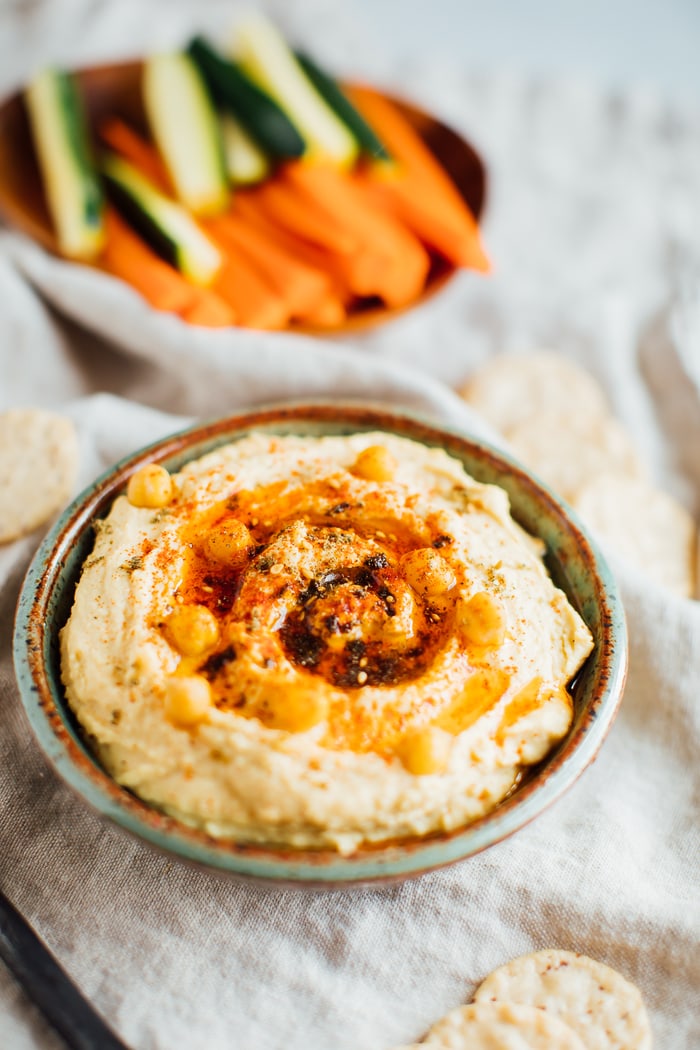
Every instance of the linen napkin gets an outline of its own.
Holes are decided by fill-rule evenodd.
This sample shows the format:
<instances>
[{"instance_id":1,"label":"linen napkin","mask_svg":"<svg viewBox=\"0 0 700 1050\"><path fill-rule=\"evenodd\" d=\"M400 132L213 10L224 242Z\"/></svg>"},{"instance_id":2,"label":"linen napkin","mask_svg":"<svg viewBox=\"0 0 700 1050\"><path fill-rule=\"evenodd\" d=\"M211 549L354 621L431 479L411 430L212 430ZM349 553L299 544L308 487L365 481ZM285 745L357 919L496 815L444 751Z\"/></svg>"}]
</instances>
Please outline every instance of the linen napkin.
<instances>
[{"instance_id":1,"label":"linen napkin","mask_svg":"<svg viewBox=\"0 0 700 1050\"><path fill-rule=\"evenodd\" d=\"M579 950L613 966L642 988L659 1050L691 1050L700 1045L700 707L700 603L672 596L621 560L613 559L623 590L631 641L630 676L621 712L596 762L558 804L512 838L450 869L391 887L320 893L227 881L159 854L99 819L57 779L40 754L20 705L9 653L12 617L23 574L40 537L34 534L0 550L0 885L123 1039L137 1050L382 1050L417 1039L442 1013L466 999L493 967L529 949L548 946ZM646 459L656 483L700 512L700 211L700 117L640 91L610 94L573 81L538 82L496 73L478 74L439 62L401 65L372 51L340 2L266 5L311 48L345 74L372 79L418 100L469 136L488 160L491 186L484 238L496 265L492 278L461 274L439 296L393 323L351 340L194 329L147 309L130 289L88 269L58 262L10 231L0 237L0 408L24 404L49 405L71 415L80 429L83 483L123 454L189 422L267 401L320 397L383 400L478 434L490 433L454 392L472 370L495 353L549 346L593 371ZM44 60L90 62L178 43L194 28L222 29L230 24L230 4L158 5L67 0L59 4L12 5L0 14L0 67L7 88ZM10 1050L58 1046L45 1024L0 968L0 1045Z\"/></svg>"}]
</instances>

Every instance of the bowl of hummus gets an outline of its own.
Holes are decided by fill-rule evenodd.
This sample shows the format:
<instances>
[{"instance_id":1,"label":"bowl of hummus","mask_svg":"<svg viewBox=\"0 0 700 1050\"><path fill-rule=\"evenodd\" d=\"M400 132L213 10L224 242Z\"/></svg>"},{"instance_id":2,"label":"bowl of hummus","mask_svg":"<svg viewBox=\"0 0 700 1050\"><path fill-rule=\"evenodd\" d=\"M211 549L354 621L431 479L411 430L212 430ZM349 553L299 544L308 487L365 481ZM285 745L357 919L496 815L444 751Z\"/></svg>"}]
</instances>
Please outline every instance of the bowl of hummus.
<instances>
[{"instance_id":1,"label":"bowl of hummus","mask_svg":"<svg viewBox=\"0 0 700 1050\"><path fill-rule=\"evenodd\" d=\"M117 465L77 499L47 537L27 575L16 616L15 661L25 706L40 744L61 775L104 815L158 847L234 875L321 884L339 884L408 877L472 855L519 829L563 793L594 758L618 709L626 675L627 642L619 595L603 558L569 511L522 467L484 443L381 408L317 404L277 406L195 427L150 446Z\"/></svg>"}]
</instances>

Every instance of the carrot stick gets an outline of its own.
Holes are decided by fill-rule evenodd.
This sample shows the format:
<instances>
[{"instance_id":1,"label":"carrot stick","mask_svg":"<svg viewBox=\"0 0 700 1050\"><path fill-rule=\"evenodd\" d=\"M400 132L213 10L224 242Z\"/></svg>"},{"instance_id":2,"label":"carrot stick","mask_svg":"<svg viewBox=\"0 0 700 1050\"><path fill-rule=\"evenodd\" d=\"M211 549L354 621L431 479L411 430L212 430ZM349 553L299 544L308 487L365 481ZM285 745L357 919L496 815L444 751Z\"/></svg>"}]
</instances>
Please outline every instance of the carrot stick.
<instances>
[{"instance_id":1,"label":"carrot stick","mask_svg":"<svg viewBox=\"0 0 700 1050\"><path fill-rule=\"evenodd\" d=\"M435 188L439 188L443 197L452 201L456 207L466 206L454 183L421 137L393 102L372 89L360 87L350 87L348 93L366 118L372 122L373 127L381 127L382 135L392 156L404 168ZM387 178L391 178L392 165L381 161L376 167L381 168Z\"/></svg>"},{"instance_id":2,"label":"carrot stick","mask_svg":"<svg viewBox=\"0 0 700 1050\"><path fill-rule=\"evenodd\" d=\"M289 313L285 303L266 282L263 277L243 253L229 246L222 266L218 272L211 287L212 291L229 305L233 310L239 323L244 326L261 329L279 329L284 327L289 319Z\"/></svg>"},{"instance_id":3,"label":"carrot stick","mask_svg":"<svg viewBox=\"0 0 700 1050\"><path fill-rule=\"evenodd\" d=\"M99 136L106 144L131 163L146 177L165 193L172 194L172 187L166 167L155 146L143 138L120 118L113 118L99 125Z\"/></svg>"},{"instance_id":4,"label":"carrot stick","mask_svg":"<svg viewBox=\"0 0 700 1050\"><path fill-rule=\"evenodd\" d=\"M423 184L411 176L398 174L394 180L377 182L369 171L357 175L358 180L363 181L377 206L388 210L404 223L420 241L455 265L486 273L490 271L490 264L481 244L478 229L471 223L466 227L451 208L435 197L431 197Z\"/></svg>"},{"instance_id":5,"label":"carrot stick","mask_svg":"<svg viewBox=\"0 0 700 1050\"><path fill-rule=\"evenodd\" d=\"M398 165L374 165L368 177L384 188L384 199L419 238L453 262L485 272L491 267L481 245L478 224L455 185L416 131L395 105L384 97L369 89L353 87L348 90L351 98L385 143Z\"/></svg>"},{"instance_id":6,"label":"carrot stick","mask_svg":"<svg viewBox=\"0 0 700 1050\"><path fill-rule=\"evenodd\" d=\"M179 313L181 317L190 324L212 328L231 327L236 323L236 316L233 309L224 299L208 288L196 288L196 297L194 303Z\"/></svg>"},{"instance_id":7,"label":"carrot stick","mask_svg":"<svg viewBox=\"0 0 700 1050\"><path fill-rule=\"evenodd\" d=\"M192 285L173 267L156 255L148 246L121 218L113 208L108 208L105 215L106 233L106 244L101 263L112 274L123 279L143 295L155 309L177 313L190 323L216 327L235 325L236 318L233 309L208 289Z\"/></svg>"},{"instance_id":8,"label":"carrot stick","mask_svg":"<svg viewBox=\"0 0 700 1050\"><path fill-rule=\"evenodd\" d=\"M315 308L309 310L298 318L305 325L316 328L332 329L341 325L346 318L346 311L342 299L330 293L326 298L317 304Z\"/></svg>"},{"instance_id":9,"label":"carrot stick","mask_svg":"<svg viewBox=\"0 0 700 1050\"><path fill-rule=\"evenodd\" d=\"M115 210L110 207L105 212L106 242L101 261L105 268L112 274L124 280L136 289L156 309L179 313L191 307L196 301L197 289L186 281L177 270L157 256L139 236L123 221Z\"/></svg>"},{"instance_id":10,"label":"carrot stick","mask_svg":"<svg viewBox=\"0 0 700 1050\"><path fill-rule=\"evenodd\" d=\"M261 205L256 192L240 191L236 195L234 208L236 213L245 218L247 222L258 230L272 243L277 244L289 253L325 275L330 282L332 295L340 300L343 304L347 304L353 296L343 266L338 264L339 257L330 252L299 239L287 230L276 224Z\"/></svg>"},{"instance_id":11,"label":"carrot stick","mask_svg":"<svg viewBox=\"0 0 700 1050\"><path fill-rule=\"evenodd\" d=\"M276 223L256 193L238 193L235 208L268 237L309 264L324 272L332 281L335 294L346 305L356 297L378 295L383 273L386 267L385 260L367 248L360 248L351 254L338 253L324 249L300 239L288 230Z\"/></svg>"},{"instance_id":12,"label":"carrot stick","mask_svg":"<svg viewBox=\"0 0 700 1050\"><path fill-rule=\"evenodd\" d=\"M386 259L365 247L350 255L336 253L322 249L298 238L282 226L275 223L257 189L253 191L241 191L236 195L234 211L263 233L269 241L277 243L287 251L316 269L323 271L332 281L334 297L347 308L355 297L379 295L385 275ZM305 322L316 325L317 321L305 316ZM337 305L332 312L337 316Z\"/></svg>"},{"instance_id":13,"label":"carrot stick","mask_svg":"<svg viewBox=\"0 0 700 1050\"><path fill-rule=\"evenodd\" d=\"M297 190L294 185L279 179L270 179L254 190L258 201L273 221L305 241L322 248L341 254L346 254L359 250L359 239L339 223L334 222L324 209L318 207L318 203Z\"/></svg>"},{"instance_id":14,"label":"carrot stick","mask_svg":"<svg viewBox=\"0 0 700 1050\"><path fill-rule=\"evenodd\" d=\"M309 266L269 238L237 212L234 201L233 209L227 214L211 220L205 226L226 253L232 247L246 256L286 305L290 316L300 317L315 309L332 291L330 278L319 270Z\"/></svg>"},{"instance_id":15,"label":"carrot stick","mask_svg":"<svg viewBox=\"0 0 700 1050\"><path fill-rule=\"evenodd\" d=\"M287 164L283 176L310 198L315 200L331 215L360 238L363 250L354 259L359 268L354 287L361 294L377 294L390 306L405 305L417 297L423 288L431 264L428 254L415 236L397 219L376 207L360 183L353 181L352 177L326 165L299 162ZM366 278L366 284L358 283L358 277Z\"/></svg>"}]
</instances>

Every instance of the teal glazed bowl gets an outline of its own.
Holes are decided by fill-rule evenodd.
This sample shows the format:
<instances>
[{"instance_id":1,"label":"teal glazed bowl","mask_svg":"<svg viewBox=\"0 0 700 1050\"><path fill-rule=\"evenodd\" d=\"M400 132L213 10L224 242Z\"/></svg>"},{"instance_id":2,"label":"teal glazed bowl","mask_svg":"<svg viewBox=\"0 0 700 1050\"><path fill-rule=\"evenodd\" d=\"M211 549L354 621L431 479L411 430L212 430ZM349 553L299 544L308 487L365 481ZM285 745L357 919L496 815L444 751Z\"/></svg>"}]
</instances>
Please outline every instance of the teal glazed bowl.
<instances>
[{"instance_id":1,"label":"teal glazed bowl","mask_svg":"<svg viewBox=\"0 0 700 1050\"><path fill-rule=\"evenodd\" d=\"M381 408L333 404L275 406L197 426L161 440L119 462L79 496L47 535L28 571L19 600L14 635L15 665L23 703L39 744L61 777L104 817L156 847L194 863L232 875L280 882L334 886L404 879L468 858L519 830L563 794L594 759L614 719L621 700L627 669L627 639L624 613L615 580L600 553L571 512L524 468L501 452L462 433L440 429L421 420ZM87 745L64 697L59 666L59 632L69 615L82 564L93 546L93 523L105 515L135 469L147 462L159 461L171 470L251 431L312 436L382 430L444 449L459 460L477 480L503 486L510 498L513 515L526 530L545 541L547 569L590 628L596 645L571 688L576 715L567 737L495 810L472 824L452 832L362 848L347 857L331 850L298 850L246 844L213 838L158 811L118 784L100 766Z\"/></svg>"}]
</instances>

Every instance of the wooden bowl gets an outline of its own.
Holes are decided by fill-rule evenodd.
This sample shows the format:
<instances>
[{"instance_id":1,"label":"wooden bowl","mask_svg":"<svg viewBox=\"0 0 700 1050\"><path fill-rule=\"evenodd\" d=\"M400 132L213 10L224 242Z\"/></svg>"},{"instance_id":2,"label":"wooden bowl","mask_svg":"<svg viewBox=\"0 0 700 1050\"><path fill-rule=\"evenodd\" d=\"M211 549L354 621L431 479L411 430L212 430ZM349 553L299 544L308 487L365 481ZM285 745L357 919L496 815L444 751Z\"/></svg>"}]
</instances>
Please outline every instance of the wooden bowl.
<instances>
[{"instance_id":1,"label":"wooden bowl","mask_svg":"<svg viewBox=\"0 0 700 1050\"><path fill-rule=\"evenodd\" d=\"M23 99L20 91L6 100L0 107L0 215L8 225L27 234L52 254L60 256L45 198ZM398 106L453 180L475 217L479 219L484 207L486 191L486 173L482 161L472 146L454 131L424 111L403 100L388 96ZM109 116L120 116L140 130L147 130L141 95L142 62L135 61L78 70L76 75L84 102L89 126L93 135L98 125ZM357 305L337 328L313 329L307 326L291 325L295 331L324 334L363 330L384 322L425 301L441 289L455 272L456 268L442 259L434 258L423 294L409 305L390 309L373 298ZM99 261L89 265L102 270Z\"/></svg>"}]
</instances>

